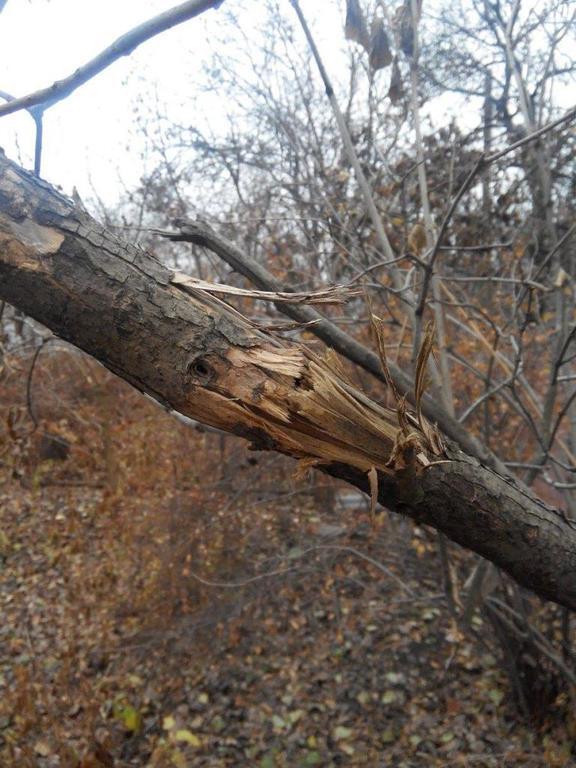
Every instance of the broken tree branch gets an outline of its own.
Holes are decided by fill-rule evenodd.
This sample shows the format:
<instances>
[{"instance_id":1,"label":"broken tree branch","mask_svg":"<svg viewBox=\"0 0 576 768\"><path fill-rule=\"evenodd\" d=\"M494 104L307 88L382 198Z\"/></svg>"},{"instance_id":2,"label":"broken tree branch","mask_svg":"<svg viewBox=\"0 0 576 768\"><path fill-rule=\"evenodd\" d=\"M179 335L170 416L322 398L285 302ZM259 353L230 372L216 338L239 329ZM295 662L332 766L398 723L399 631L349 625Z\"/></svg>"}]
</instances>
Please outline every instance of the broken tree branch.
<instances>
[{"instance_id":1,"label":"broken tree branch","mask_svg":"<svg viewBox=\"0 0 576 768\"><path fill-rule=\"evenodd\" d=\"M205 247L220 257L236 271L262 290L287 293L288 288L256 261L245 254L232 243L215 231L203 220L199 219L195 221L181 220L174 221L179 231L151 230L157 234L173 241L188 242ZM311 332L339 353L385 383L378 355L366 347L311 307L277 303L278 310L299 323L308 324ZM422 400L423 412L430 421L437 423L443 432L454 441L466 452L502 474L508 474L505 466L437 402L426 395ZM414 394L414 383L412 378L393 363L389 363L390 375L400 392L413 402Z\"/></svg>"},{"instance_id":2,"label":"broken tree branch","mask_svg":"<svg viewBox=\"0 0 576 768\"><path fill-rule=\"evenodd\" d=\"M400 428L398 410L383 407L345 381L332 357L318 358L303 345L262 332L236 310L204 290L185 291L172 282L173 272L141 249L122 242L57 191L0 155L0 296L62 337L97 358L109 369L168 408L250 440L254 448L280 451L352 484L367 493L376 485L380 503L445 533L449 538L495 562L525 587L568 608L576 609L576 530L562 513L546 506L523 487L489 469L444 441L429 423L420 424L415 415L402 408L402 420L411 430Z\"/></svg>"}]
</instances>

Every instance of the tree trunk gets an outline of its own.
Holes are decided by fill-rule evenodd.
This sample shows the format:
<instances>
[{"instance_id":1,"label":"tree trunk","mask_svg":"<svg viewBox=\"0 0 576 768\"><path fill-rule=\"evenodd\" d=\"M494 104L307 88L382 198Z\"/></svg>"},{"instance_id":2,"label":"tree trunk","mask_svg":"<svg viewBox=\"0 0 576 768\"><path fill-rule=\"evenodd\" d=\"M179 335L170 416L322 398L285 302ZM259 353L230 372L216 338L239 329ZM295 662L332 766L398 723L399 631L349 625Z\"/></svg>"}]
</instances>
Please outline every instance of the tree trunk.
<instances>
[{"instance_id":1,"label":"tree trunk","mask_svg":"<svg viewBox=\"0 0 576 768\"><path fill-rule=\"evenodd\" d=\"M433 427L413 414L382 407L349 384L332 355L320 359L301 344L285 341L262 331L227 304L178 275L139 248L125 244L48 185L19 168L0 153L0 297L101 361L105 366L143 392L184 415L249 439L256 449L274 449L345 480L378 498L384 506L442 531L453 540L493 561L526 587L569 608L576 608L576 528L561 512L548 508L525 488L483 466L442 439Z\"/></svg>"}]
</instances>

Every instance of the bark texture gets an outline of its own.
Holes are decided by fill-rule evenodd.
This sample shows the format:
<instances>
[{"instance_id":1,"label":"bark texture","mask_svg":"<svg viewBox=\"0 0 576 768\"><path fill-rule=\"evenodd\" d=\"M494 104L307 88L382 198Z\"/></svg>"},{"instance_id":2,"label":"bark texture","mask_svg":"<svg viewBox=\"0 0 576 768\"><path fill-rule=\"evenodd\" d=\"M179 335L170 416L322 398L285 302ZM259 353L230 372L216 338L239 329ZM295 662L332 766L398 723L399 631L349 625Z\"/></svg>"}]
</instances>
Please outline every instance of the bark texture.
<instances>
[{"instance_id":1,"label":"bark texture","mask_svg":"<svg viewBox=\"0 0 576 768\"><path fill-rule=\"evenodd\" d=\"M485 467L441 438L433 427L415 415L379 406L347 381L331 353L320 359L303 346L265 333L212 293L179 276L139 248L124 243L49 186L0 155L0 299L6 300L94 357L118 375L173 410L210 425L248 438L257 449L274 449L342 478L377 497L383 505L442 531L453 540L493 561L526 587L569 608L576 608L576 529L561 513L545 506L525 488Z\"/></svg>"}]
</instances>

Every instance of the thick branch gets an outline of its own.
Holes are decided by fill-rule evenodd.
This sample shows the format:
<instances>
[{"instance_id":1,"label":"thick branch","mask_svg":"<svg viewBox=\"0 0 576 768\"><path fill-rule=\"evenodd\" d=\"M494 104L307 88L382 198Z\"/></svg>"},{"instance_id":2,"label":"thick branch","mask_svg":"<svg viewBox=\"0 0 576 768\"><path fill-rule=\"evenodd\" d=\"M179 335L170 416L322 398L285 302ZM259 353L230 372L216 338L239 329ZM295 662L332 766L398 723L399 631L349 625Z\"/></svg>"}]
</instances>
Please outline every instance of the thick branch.
<instances>
[{"instance_id":1,"label":"thick branch","mask_svg":"<svg viewBox=\"0 0 576 768\"><path fill-rule=\"evenodd\" d=\"M378 499L386 506L431 526L496 563L526 587L571 609L576 609L576 531L560 513L549 508L511 480L504 478L452 447L446 447L430 425L380 406L345 381L333 359L318 359L302 345L282 340L259 330L233 308L203 290L180 284L173 273L141 249L124 244L63 196L0 155L0 300L8 301L87 352L143 392L187 416L250 439L256 448L278 450L341 478L368 492L377 476Z\"/></svg>"},{"instance_id":2,"label":"thick branch","mask_svg":"<svg viewBox=\"0 0 576 768\"><path fill-rule=\"evenodd\" d=\"M268 291L287 292L288 288L256 261L244 253L232 243L217 233L203 221L180 220L176 222L180 230L176 232L153 230L159 234L171 240L189 242L208 248L260 289ZM287 304L277 304L278 310L300 323L314 323L307 329L342 355L386 383L378 356L314 309L310 307ZM464 451L480 460L484 464L506 474L506 467L492 453L437 402L428 396L423 401L423 410L428 419L437 424L445 434L457 443ZM400 368L389 361L388 365L392 379L400 392L413 402L414 383L412 378Z\"/></svg>"},{"instance_id":3,"label":"thick branch","mask_svg":"<svg viewBox=\"0 0 576 768\"><path fill-rule=\"evenodd\" d=\"M0 106L0 117L41 104L46 108L69 96L75 90L101 72L121 57L129 55L142 43L163 32L198 15L211 8L219 6L225 0L189 0L150 19L121 36L98 55L74 71L71 75L44 88Z\"/></svg>"}]
</instances>

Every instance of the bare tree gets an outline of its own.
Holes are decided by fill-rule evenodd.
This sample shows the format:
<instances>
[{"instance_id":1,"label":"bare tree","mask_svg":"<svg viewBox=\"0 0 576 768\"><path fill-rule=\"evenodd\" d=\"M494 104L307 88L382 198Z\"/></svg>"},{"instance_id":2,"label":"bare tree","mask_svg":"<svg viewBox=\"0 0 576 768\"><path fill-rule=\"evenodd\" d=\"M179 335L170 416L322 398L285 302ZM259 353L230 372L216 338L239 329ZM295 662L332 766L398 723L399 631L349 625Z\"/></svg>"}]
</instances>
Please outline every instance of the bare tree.
<instances>
[{"instance_id":1,"label":"bare tree","mask_svg":"<svg viewBox=\"0 0 576 768\"><path fill-rule=\"evenodd\" d=\"M331 73L317 46L312 23L296 0L290 5L270 0L260 29L255 31L247 9L230 10L201 83L205 95L222 103L222 120L180 125L154 108L141 118L157 165L132 196L123 227L141 243L152 247L172 269L127 246L58 196L3 159L0 187L0 219L5 247L0 263L0 296L103 361L108 367L169 407L250 439L257 447L277 449L354 484L388 507L427 524L502 567L523 585L571 610L575 603L574 557L576 432L574 277L576 270L573 215L574 108L565 101L576 70L567 41L575 12L565 0L442 3L429 8L407 0L392 14L383 2L347 3L345 68ZM520 594L485 586L486 565L481 563L467 582L467 602L460 608L453 599L448 547L439 541L450 608L466 627L480 603L499 633L535 636ZM138 42L217 3L187 3L125 36L66 81L0 107L0 116L22 108L42 110ZM345 379L330 357L318 359L295 334L315 335L371 376L362 378L365 395ZM345 314L340 306L314 309L304 301L332 294L327 286L345 281L352 296ZM266 292L265 309L230 308L214 295L254 298L244 279ZM268 333L274 306L295 321L288 342ZM451 99L465 114L438 127L437 99ZM572 672L539 637L532 647L551 658L568 680ZM114 320L107 328L96 320L103 310ZM530 486L556 509L545 507L526 486ZM569 618L564 618L564 645L569 648ZM353 294L360 285L367 298Z\"/></svg>"}]
</instances>

